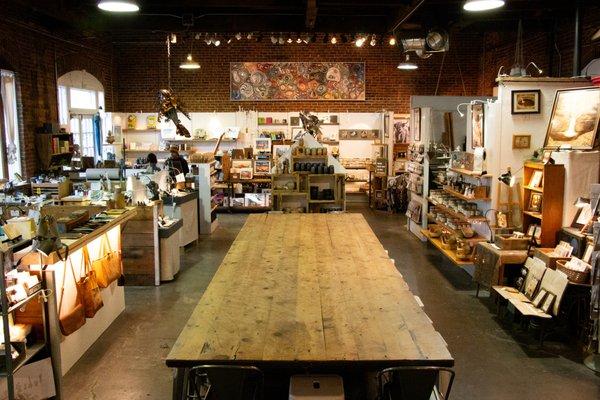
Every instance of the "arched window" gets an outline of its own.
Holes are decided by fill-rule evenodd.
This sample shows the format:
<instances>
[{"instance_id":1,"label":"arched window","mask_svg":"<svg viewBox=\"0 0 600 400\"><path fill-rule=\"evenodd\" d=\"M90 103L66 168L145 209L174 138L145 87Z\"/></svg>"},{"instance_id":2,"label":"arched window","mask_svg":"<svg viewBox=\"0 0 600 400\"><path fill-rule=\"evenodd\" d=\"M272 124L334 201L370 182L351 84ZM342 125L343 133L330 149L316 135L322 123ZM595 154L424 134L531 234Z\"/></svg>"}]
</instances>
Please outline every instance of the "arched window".
<instances>
[{"instance_id":1,"label":"arched window","mask_svg":"<svg viewBox=\"0 0 600 400\"><path fill-rule=\"evenodd\" d=\"M21 164L20 149L19 128L17 109L16 85L15 74L11 71L0 69L0 130L2 133L0 136L1 147L0 156L0 179L11 180L15 178L15 174L21 174Z\"/></svg>"},{"instance_id":2,"label":"arched window","mask_svg":"<svg viewBox=\"0 0 600 400\"><path fill-rule=\"evenodd\" d=\"M96 157L102 153L101 133L94 128L95 118L103 119L104 109L104 88L100 81L86 71L82 70L69 72L58 78L59 124L73 135L73 143L78 145L82 156Z\"/></svg>"}]
</instances>

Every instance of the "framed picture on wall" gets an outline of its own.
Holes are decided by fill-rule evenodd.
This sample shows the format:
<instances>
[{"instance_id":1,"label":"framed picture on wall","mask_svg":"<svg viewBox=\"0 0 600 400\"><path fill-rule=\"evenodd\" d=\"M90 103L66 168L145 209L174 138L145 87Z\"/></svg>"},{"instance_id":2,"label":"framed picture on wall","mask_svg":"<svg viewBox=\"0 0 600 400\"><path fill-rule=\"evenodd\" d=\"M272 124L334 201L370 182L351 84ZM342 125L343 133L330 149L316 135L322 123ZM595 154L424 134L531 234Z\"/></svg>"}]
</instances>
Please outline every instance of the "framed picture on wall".
<instances>
[{"instance_id":1,"label":"framed picture on wall","mask_svg":"<svg viewBox=\"0 0 600 400\"><path fill-rule=\"evenodd\" d=\"M593 149L596 143L600 117L600 87L588 87L573 89L557 90L550 119L548 126L544 147L547 148L567 148L585 150Z\"/></svg>"},{"instance_id":2,"label":"framed picture on wall","mask_svg":"<svg viewBox=\"0 0 600 400\"><path fill-rule=\"evenodd\" d=\"M419 108L415 108L411 110L411 119L413 123L413 142L417 142L421 141L421 109Z\"/></svg>"},{"instance_id":3,"label":"framed picture on wall","mask_svg":"<svg viewBox=\"0 0 600 400\"><path fill-rule=\"evenodd\" d=\"M511 114L536 114L540 113L540 104L541 90L512 90L511 93Z\"/></svg>"},{"instance_id":4,"label":"framed picture on wall","mask_svg":"<svg viewBox=\"0 0 600 400\"><path fill-rule=\"evenodd\" d=\"M472 137L471 146L473 149L484 146L484 104L471 104L471 117Z\"/></svg>"},{"instance_id":5,"label":"framed picture on wall","mask_svg":"<svg viewBox=\"0 0 600 400\"><path fill-rule=\"evenodd\" d=\"M541 212L542 206L542 201L543 197L542 194L538 193L532 193L530 199L530 201L528 211L537 213Z\"/></svg>"},{"instance_id":6,"label":"framed picture on wall","mask_svg":"<svg viewBox=\"0 0 600 400\"><path fill-rule=\"evenodd\" d=\"M513 135L513 149L529 149L531 146L531 135L521 134L517 135Z\"/></svg>"}]
</instances>

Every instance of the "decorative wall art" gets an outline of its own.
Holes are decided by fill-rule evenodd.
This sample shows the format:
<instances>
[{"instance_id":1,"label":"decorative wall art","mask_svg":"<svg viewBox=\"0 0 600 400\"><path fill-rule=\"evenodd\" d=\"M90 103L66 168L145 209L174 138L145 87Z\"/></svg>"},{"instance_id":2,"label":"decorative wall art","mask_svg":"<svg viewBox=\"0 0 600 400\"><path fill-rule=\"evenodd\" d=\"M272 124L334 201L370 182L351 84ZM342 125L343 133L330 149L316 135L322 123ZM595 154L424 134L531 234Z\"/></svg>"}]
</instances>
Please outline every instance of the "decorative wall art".
<instances>
[{"instance_id":1,"label":"decorative wall art","mask_svg":"<svg viewBox=\"0 0 600 400\"><path fill-rule=\"evenodd\" d=\"M550 120L547 131L545 145L544 147L549 148L564 147L576 149L590 149L594 148L600 119L600 87L583 88L562 90L557 91Z\"/></svg>"},{"instance_id":2,"label":"decorative wall art","mask_svg":"<svg viewBox=\"0 0 600 400\"><path fill-rule=\"evenodd\" d=\"M307 100L318 101L365 101L365 62L357 62L243 62L230 64L230 100L235 101L268 101L272 100L295 101L303 101Z\"/></svg>"},{"instance_id":3,"label":"decorative wall art","mask_svg":"<svg viewBox=\"0 0 600 400\"><path fill-rule=\"evenodd\" d=\"M541 90L512 90L511 93L511 114L535 114L540 113L540 102Z\"/></svg>"},{"instance_id":4,"label":"decorative wall art","mask_svg":"<svg viewBox=\"0 0 600 400\"><path fill-rule=\"evenodd\" d=\"M411 109L411 114L410 118L413 123L412 128L413 126L413 140L418 143L421 139L421 109L419 108L413 108L415 109Z\"/></svg>"},{"instance_id":5,"label":"decorative wall art","mask_svg":"<svg viewBox=\"0 0 600 400\"><path fill-rule=\"evenodd\" d=\"M484 145L484 108L483 104L471 104L471 115L472 137L472 148L483 147Z\"/></svg>"},{"instance_id":6,"label":"decorative wall art","mask_svg":"<svg viewBox=\"0 0 600 400\"><path fill-rule=\"evenodd\" d=\"M401 115L397 114L399 115L394 115L394 124L393 126L395 143L410 143L410 120L409 115Z\"/></svg>"},{"instance_id":7,"label":"decorative wall art","mask_svg":"<svg viewBox=\"0 0 600 400\"><path fill-rule=\"evenodd\" d=\"M527 135L521 134L519 135L513 135L513 149L529 149L531 146L531 135Z\"/></svg>"},{"instance_id":8,"label":"decorative wall art","mask_svg":"<svg viewBox=\"0 0 600 400\"><path fill-rule=\"evenodd\" d=\"M367 130L357 129L339 129L339 140L374 140L380 138L380 134L378 129Z\"/></svg>"}]
</instances>

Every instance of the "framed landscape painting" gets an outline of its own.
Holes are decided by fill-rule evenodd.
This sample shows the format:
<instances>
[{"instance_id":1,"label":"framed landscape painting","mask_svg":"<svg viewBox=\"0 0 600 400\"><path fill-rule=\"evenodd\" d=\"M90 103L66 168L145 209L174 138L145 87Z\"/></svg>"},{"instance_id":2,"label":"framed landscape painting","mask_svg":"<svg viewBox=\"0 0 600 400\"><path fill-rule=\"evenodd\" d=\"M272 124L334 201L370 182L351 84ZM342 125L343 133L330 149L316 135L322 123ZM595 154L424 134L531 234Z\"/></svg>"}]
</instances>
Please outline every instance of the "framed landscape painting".
<instances>
[{"instance_id":1,"label":"framed landscape painting","mask_svg":"<svg viewBox=\"0 0 600 400\"><path fill-rule=\"evenodd\" d=\"M598 129L600 117L600 87L586 87L573 89L557 90L545 140L544 148L567 148L585 150L593 149L596 145L596 141L598 138Z\"/></svg>"}]
</instances>

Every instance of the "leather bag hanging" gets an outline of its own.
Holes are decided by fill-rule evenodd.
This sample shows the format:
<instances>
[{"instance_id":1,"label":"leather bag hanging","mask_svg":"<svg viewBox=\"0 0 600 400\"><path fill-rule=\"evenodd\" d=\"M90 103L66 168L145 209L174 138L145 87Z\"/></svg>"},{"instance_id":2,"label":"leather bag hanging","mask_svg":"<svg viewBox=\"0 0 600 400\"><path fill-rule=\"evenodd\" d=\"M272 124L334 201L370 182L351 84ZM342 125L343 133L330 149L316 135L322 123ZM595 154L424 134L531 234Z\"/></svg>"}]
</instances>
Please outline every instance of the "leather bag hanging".
<instances>
[{"instance_id":1,"label":"leather bag hanging","mask_svg":"<svg viewBox=\"0 0 600 400\"><path fill-rule=\"evenodd\" d=\"M77 282L78 290L82 295L82 299L85 311L85 318L93 318L98 310L100 310L103 306L103 302L100 290L96 278L95 272L91 268L91 264L87 247L83 247L83 266L84 272L81 277Z\"/></svg>"},{"instance_id":2,"label":"leather bag hanging","mask_svg":"<svg viewBox=\"0 0 600 400\"><path fill-rule=\"evenodd\" d=\"M119 251L112 251L108 237L105 234L102 239L101 254L101 258L97 259L92 262L92 269L95 273L98 285L102 288L106 288L113 282L120 278L121 274L121 255Z\"/></svg>"},{"instance_id":3,"label":"leather bag hanging","mask_svg":"<svg viewBox=\"0 0 600 400\"><path fill-rule=\"evenodd\" d=\"M58 314L59 316L59 326L62 333L65 337L76 331L84 325L86 321L85 310L77 281L71 260L68 256L68 249L64 263L63 280L61 290L61 298L59 304ZM66 314L61 316L62 304L63 304L65 283L67 271L67 263L70 264L72 274L75 285L76 295L76 302L72 309Z\"/></svg>"}]
</instances>

